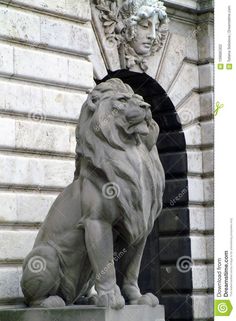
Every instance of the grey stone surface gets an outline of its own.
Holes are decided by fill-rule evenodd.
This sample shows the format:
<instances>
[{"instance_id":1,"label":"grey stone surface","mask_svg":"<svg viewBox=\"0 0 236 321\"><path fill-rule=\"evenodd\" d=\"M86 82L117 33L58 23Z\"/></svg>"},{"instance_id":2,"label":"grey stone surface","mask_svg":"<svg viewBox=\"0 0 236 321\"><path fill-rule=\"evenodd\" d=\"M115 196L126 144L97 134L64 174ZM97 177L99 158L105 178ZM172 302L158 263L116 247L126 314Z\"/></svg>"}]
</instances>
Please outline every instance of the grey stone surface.
<instances>
[{"instance_id":1,"label":"grey stone surface","mask_svg":"<svg viewBox=\"0 0 236 321\"><path fill-rule=\"evenodd\" d=\"M99 308L89 306L80 306L76 307L74 306L65 308L49 309L22 309L6 310L0 311L0 320L3 321L138 321L165 321L164 312L164 307L159 305L154 308L149 307L137 306L126 306L124 309L117 311L111 309Z\"/></svg>"},{"instance_id":2,"label":"grey stone surface","mask_svg":"<svg viewBox=\"0 0 236 321\"><path fill-rule=\"evenodd\" d=\"M37 10L45 14L51 14L55 16L59 16L65 19L70 18L75 19L81 21L89 21L91 17L90 8L90 0L80 0L79 2L76 0L70 0L69 2L65 1L57 1L45 0L41 1L29 0L3 0L0 2L6 3L7 5L11 3L11 5L18 6L22 8L25 8L33 10Z\"/></svg>"},{"instance_id":3,"label":"grey stone surface","mask_svg":"<svg viewBox=\"0 0 236 321\"><path fill-rule=\"evenodd\" d=\"M159 127L152 118L150 106L127 85L118 79L111 79L95 87L83 106L76 131L77 148L75 180L61 193L53 204L38 234L33 249L24 261L21 285L27 304L34 307L54 308L81 302L81 301L101 307L110 307L117 310L123 308L126 302L130 305L147 305L154 307L158 305L158 298L151 293L141 294L138 284L139 271L146 240L162 208L162 200L165 182L165 177L156 146L156 142L159 134ZM121 281L116 281L116 264L119 260L119 274L123 276ZM91 289L95 285L97 295L91 295Z\"/></svg>"},{"instance_id":4,"label":"grey stone surface","mask_svg":"<svg viewBox=\"0 0 236 321\"><path fill-rule=\"evenodd\" d=\"M200 10L213 9L214 7L214 1L212 0L199 0L198 3L199 8Z\"/></svg>"}]
</instances>

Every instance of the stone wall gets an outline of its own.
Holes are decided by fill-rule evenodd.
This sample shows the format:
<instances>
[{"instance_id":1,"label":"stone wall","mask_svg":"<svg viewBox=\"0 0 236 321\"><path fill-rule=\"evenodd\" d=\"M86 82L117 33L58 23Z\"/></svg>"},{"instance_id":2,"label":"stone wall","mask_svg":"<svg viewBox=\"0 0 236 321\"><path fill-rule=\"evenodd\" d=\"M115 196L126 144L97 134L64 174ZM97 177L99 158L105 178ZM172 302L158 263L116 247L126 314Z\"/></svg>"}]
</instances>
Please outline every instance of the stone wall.
<instances>
[{"instance_id":1,"label":"stone wall","mask_svg":"<svg viewBox=\"0 0 236 321\"><path fill-rule=\"evenodd\" d=\"M91 43L90 8L89 1L85 0L51 1L20 0L18 1L1 1L0 8L0 305L15 303L20 304L22 296L19 284L22 260L32 247L39 225L43 220L50 206L60 190L71 182L74 170L75 128L82 104L85 100L87 91L93 87L93 67L88 58L91 51Z\"/></svg>"},{"instance_id":2,"label":"stone wall","mask_svg":"<svg viewBox=\"0 0 236 321\"><path fill-rule=\"evenodd\" d=\"M213 231L214 227L213 212L213 145L214 141L213 114L214 99L213 94L213 61L214 57L213 50L213 18L212 3L199 1L196 12L182 9L169 8L169 16L172 16L170 34L157 79L167 92L175 106L179 115L185 136L187 148L188 166L189 219L190 253L192 268L192 295L193 319L207 320L213 318Z\"/></svg>"}]
</instances>

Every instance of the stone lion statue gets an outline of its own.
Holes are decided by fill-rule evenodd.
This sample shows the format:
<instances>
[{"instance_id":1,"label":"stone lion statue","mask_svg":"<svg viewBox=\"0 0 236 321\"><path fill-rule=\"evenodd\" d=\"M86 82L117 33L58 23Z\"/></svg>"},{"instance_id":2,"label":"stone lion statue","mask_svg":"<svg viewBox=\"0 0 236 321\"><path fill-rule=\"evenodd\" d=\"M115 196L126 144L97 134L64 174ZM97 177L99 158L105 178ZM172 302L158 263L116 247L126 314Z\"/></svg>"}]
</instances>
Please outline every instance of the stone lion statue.
<instances>
[{"instance_id":1,"label":"stone lion statue","mask_svg":"<svg viewBox=\"0 0 236 321\"><path fill-rule=\"evenodd\" d=\"M60 307L82 302L89 302L101 307L121 308L126 304L146 304L154 307L159 303L157 298L152 294L141 294L138 284L139 269L146 240L162 207L162 200L164 188L164 172L158 154L156 143L159 132L159 127L152 118L150 107L141 96L135 94L131 88L118 79L112 79L98 85L89 95L87 100L83 105L76 132L77 144L77 159L75 179L58 197L52 206L37 236L33 249L24 261L21 284L27 305L35 307ZM115 263L119 259L120 273L123 279L119 287L117 283ZM114 255L116 247L122 244L127 244L119 254ZM95 285L96 295L91 296L91 290Z\"/></svg>"}]
</instances>

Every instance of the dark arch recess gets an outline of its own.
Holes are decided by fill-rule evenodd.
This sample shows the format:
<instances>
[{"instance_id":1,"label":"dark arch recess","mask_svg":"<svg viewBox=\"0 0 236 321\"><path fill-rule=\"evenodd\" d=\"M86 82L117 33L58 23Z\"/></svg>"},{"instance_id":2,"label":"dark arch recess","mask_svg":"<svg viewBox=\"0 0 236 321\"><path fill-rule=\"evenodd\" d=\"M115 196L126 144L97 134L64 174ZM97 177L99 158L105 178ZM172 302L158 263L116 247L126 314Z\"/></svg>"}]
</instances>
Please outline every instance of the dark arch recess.
<instances>
[{"instance_id":1,"label":"dark arch recess","mask_svg":"<svg viewBox=\"0 0 236 321\"><path fill-rule=\"evenodd\" d=\"M99 83L107 80L110 78L118 78L132 87L133 91L142 96L151 106L153 117L160 127L160 134L157 145L166 176L166 187L164 195L164 206L163 211L160 217L157 221L151 234L148 239L143 259L139 281L142 292L151 292L155 294L159 297L161 303L165 305L166 315L166 320L192 320L193 318L191 293L192 295L192 272L182 273L176 268L176 263L181 256L191 256L190 240L189 235L190 228L189 223L188 196L187 169L187 159L185 139L181 124L173 104L163 88L152 78L144 73L138 73L125 70L118 70L114 72L109 71L107 76L102 80L96 82Z\"/></svg>"}]
</instances>

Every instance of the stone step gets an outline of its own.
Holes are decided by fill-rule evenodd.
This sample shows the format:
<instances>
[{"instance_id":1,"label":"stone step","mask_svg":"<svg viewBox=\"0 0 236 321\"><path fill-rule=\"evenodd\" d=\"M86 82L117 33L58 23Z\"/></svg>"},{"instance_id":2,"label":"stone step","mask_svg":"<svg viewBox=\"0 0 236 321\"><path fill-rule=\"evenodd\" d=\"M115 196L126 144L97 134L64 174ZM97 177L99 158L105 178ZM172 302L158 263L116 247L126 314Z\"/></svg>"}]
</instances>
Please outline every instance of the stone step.
<instances>
[{"instance_id":1,"label":"stone step","mask_svg":"<svg viewBox=\"0 0 236 321\"><path fill-rule=\"evenodd\" d=\"M39 308L31 309L32 308L24 309L16 309L0 310L0 320L3 321L138 321L165 321L164 310L164 306L160 305L154 308L140 305L141 306L125 306L125 308L121 310L117 310L93 307L94 306L79 306L77 307L73 306L64 308L48 309L37 309Z\"/></svg>"}]
</instances>

